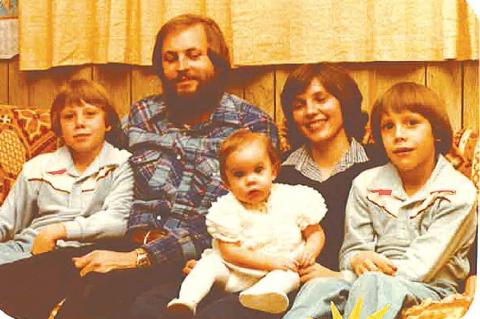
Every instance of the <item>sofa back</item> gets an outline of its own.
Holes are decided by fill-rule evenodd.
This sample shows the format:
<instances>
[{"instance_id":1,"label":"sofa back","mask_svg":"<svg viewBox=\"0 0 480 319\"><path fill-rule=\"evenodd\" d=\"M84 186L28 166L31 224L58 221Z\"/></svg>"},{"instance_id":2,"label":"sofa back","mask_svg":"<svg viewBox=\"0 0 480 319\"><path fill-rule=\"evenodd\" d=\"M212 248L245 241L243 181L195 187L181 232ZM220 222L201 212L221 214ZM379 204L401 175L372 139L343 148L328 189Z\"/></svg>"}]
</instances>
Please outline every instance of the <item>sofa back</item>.
<instances>
[{"instance_id":1,"label":"sofa back","mask_svg":"<svg viewBox=\"0 0 480 319\"><path fill-rule=\"evenodd\" d=\"M4 200L25 162L38 154L55 150L58 145L58 139L50 128L50 114L48 110L37 108L24 108L8 105L0 105L0 206Z\"/></svg>"},{"instance_id":2,"label":"sofa back","mask_svg":"<svg viewBox=\"0 0 480 319\"><path fill-rule=\"evenodd\" d=\"M8 105L0 105L0 205L2 204L12 186L24 163L38 154L55 150L59 144L59 140L50 128L50 110L33 107L24 108ZM463 129L455 133L454 146L447 157L455 167L474 182L478 189L480 189L480 143L477 132L467 129ZM280 124L280 141L284 150L288 149L288 144L285 137L286 133L284 126Z\"/></svg>"}]
</instances>

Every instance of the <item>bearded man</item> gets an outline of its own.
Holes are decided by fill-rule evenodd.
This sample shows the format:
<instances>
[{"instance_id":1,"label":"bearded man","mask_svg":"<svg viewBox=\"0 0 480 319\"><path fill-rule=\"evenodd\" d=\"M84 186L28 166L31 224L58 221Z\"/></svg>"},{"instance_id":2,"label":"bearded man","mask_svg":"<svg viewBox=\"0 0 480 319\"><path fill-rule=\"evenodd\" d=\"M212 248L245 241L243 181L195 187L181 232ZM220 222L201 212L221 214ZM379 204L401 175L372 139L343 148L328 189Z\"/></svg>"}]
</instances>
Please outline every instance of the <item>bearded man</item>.
<instances>
[{"instance_id":1,"label":"bearded man","mask_svg":"<svg viewBox=\"0 0 480 319\"><path fill-rule=\"evenodd\" d=\"M123 240L79 248L63 249L35 256L24 261L0 267L0 280L4 289L0 288L0 308L14 317L31 318L46 318L56 303L65 298L56 318L128 318L127 311L137 296L154 285L160 284L179 274L187 260L200 257L201 252L212 244L206 229L205 215L212 202L227 191L221 181L217 151L221 142L236 129L244 128L268 134L277 144L277 129L267 114L237 97L224 92L230 68L229 52L220 28L211 18L187 14L170 19L158 32L152 58L153 66L162 82L164 94L144 98L133 104L129 115L127 131L131 156L130 161L135 179L135 190L133 208L129 218L127 236Z\"/></svg>"}]
</instances>

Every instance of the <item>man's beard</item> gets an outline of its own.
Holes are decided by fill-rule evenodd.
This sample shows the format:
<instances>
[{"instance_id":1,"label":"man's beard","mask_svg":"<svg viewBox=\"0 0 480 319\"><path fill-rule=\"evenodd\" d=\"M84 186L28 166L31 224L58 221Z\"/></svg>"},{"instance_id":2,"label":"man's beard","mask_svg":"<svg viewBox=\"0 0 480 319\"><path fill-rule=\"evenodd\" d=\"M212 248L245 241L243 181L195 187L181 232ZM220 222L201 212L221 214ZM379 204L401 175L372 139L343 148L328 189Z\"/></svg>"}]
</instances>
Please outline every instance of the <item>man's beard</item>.
<instances>
[{"instance_id":1,"label":"man's beard","mask_svg":"<svg viewBox=\"0 0 480 319\"><path fill-rule=\"evenodd\" d=\"M164 95L167 106L169 119L176 123L182 124L194 120L207 113L213 112L218 106L224 92L225 85L218 75L214 75L212 78L202 81L196 79L199 83L196 91L185 95L178 95L175 86L177 80L170 80L162 79L164 90Z\"/></svg>"}]
</instances>

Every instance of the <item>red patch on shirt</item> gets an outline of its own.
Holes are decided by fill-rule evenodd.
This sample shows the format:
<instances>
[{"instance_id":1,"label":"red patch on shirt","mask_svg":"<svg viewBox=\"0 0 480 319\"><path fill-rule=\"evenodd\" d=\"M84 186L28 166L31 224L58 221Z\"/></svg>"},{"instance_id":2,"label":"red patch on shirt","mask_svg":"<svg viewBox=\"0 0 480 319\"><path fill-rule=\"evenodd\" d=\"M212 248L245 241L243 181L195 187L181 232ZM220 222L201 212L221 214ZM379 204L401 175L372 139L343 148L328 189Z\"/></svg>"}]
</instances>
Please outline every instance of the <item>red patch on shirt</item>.
<instances>
[{"instance_id":1,"label":"red patch on shirt","mask_svg":"<svg viewBox=\"0 0 480 319\"><path fill-rule=\"evenodd\" d=\"M66 171L66 169L62 169L60 170L47 172L48 174L55 175L60 175L65 173Z\"/></svg>"},{"instance_id":2,"label":"red patch on shirt","mask_svg":"<svg viewBox=\"0 0 480 319\"><path fill-rule=\"evenodd\" d=\"M392 190L390 189L371 189L373 190L369 190L369 192L376 193L381 196L386 195L390 196L392 192Z\"/></svg>"},{"instance_id":3,"label":"red patch on shirt","mask_svg":"<svg viewBox=\"0 0 480 319\"><path fill-rule=\"evenodd\" d=\"M455 190L438 190L430 192L430 194L440 193L444 193L453 194L451 195L456 194L456 191Z\"/></svg>"}]
</instances>

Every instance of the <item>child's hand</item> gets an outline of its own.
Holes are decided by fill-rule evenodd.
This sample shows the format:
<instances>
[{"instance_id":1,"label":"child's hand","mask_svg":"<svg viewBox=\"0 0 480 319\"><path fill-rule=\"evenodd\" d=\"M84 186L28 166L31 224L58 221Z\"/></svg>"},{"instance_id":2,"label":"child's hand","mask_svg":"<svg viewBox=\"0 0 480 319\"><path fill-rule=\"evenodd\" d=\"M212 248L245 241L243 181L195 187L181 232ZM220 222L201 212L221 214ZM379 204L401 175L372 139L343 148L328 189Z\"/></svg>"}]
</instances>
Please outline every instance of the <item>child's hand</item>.
<instances>
[{"instance_id":1,"label":"child's hand","mask_svg":"<svg viewBox=\"0 0 480 319\"><path fill-rule=\"evenodd\" d=\"M291 258L281 257L273 257L272 260L272 270L276 269L283 270L290 270L296 272L298 271L298 267L299 267L298 263L295 259Z\"/></svg>"},{"instance_id":2,"label":"child's hand","mask_svg":"<svg viewBox=\"0 0 480 319\"><path fill-rule=\"evenodd\" d=\"M396 267L389 259L382 255L372 251L362 251L353 256L351 260L351 267L358 277L359 276L368 271L375 271L382 272L387 275L394 275L396 271Z\"/></svg>"},{"instance_id":3,"label":"child's hand","mask_svg":"<svg viewBox=\"0 0 480 319\"><path fill-rule=\"evenodd\" d=\"M188 275L193 269L196 265L197 264L197 260L193 259L191 259L187 261L182 271L184 275Z\"/></svg>"},{"instance_id":4,"label":"child's hand","mask_svg":"<svg viewBox=\"0 0 480 319\"><path fill-rule=\"evenodd\" d=\"M55 248L57 240L66 238L66 231L65 226L61 223L55 223L57 224L52 224L42 228L34 239L32 247L32 254L35 255L51 251Z\"/></svg>"},{"instance_id":5,"label":"child's hand","mask_svg":"<svg viewBox=\"0 0 480 319\"><path fill-rule=\"evenodd\" d=\"M314 264L316 260L317 254L316 250L310 249L309 250L306 246L303 251L297 256L296 260L298 263L299 267L307 267Z\"/></svg>"},{"instance_id":6,"label":"child's hand","mask_svg":"<svg viewBox=\"0 0 480 319\"><path fill-rule=\"evenodd\" d=\"M304 268L300 268L298 273L299 273L301 282L304 283L315 278L324 277L328 277L341 278L341 274L340 272L336 272L332 270L317 263L314 263L314 264Z\"/></svg>"}]
</instances>

